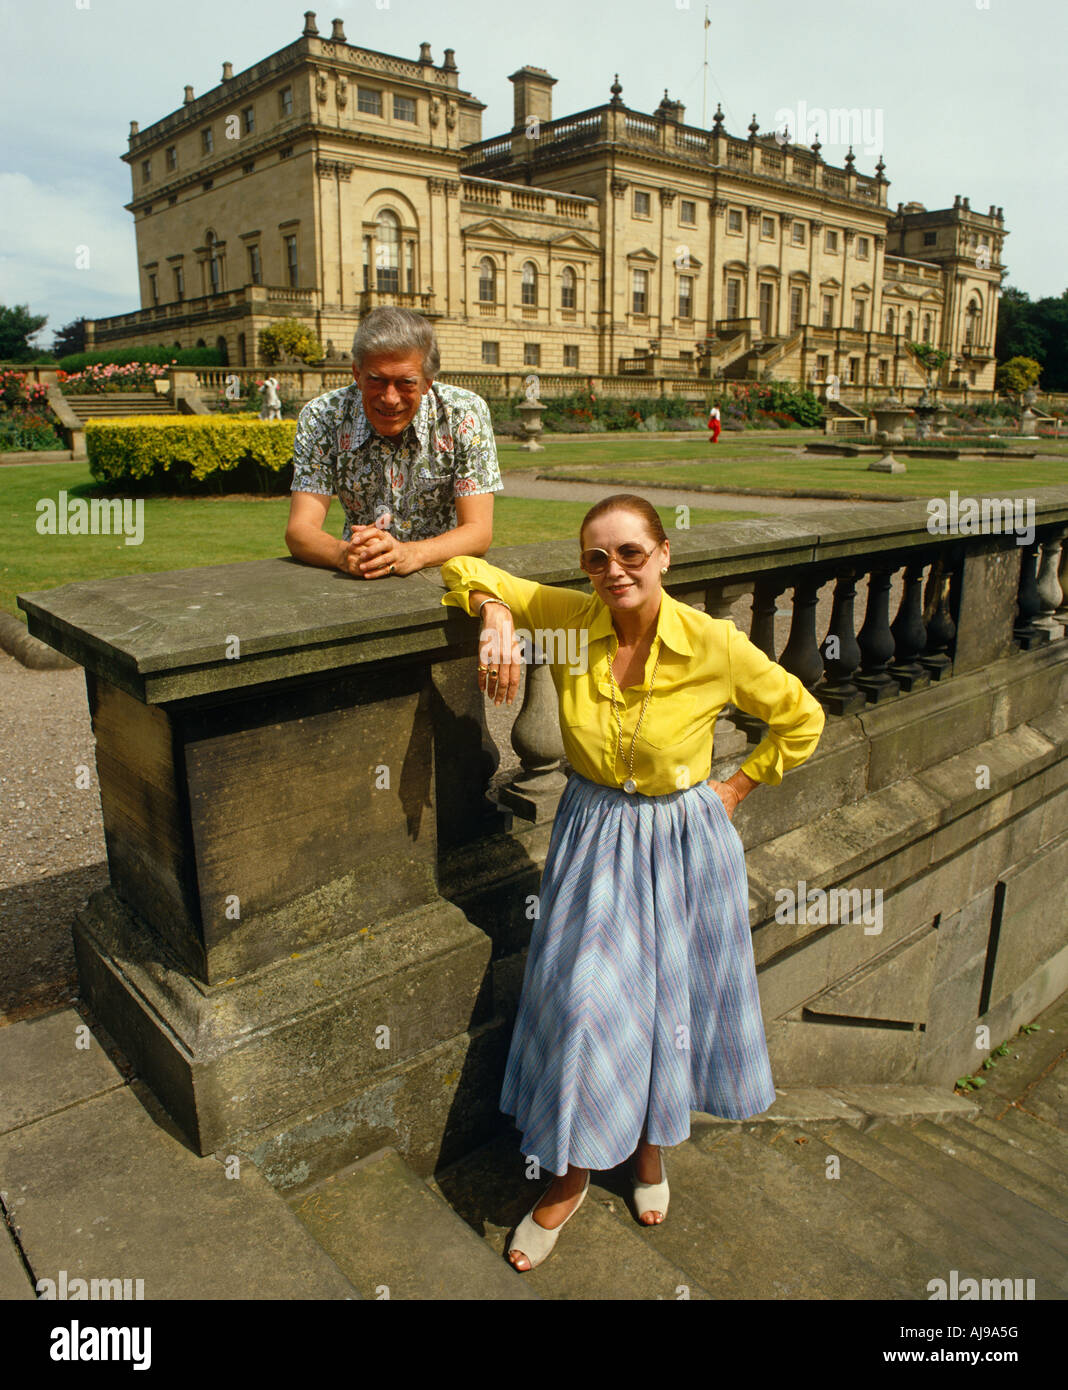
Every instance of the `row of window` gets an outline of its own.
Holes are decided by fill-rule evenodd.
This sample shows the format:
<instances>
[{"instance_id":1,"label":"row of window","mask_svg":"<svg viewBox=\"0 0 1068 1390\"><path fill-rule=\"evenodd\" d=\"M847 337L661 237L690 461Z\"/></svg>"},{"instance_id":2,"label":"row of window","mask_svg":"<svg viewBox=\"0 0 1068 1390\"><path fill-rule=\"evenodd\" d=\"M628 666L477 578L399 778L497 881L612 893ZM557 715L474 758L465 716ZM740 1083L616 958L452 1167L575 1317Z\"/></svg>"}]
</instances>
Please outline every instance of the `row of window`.
<instances>
[{"instance_id":1,"label":"row of window","mask_svg":"<svg viewBox=\"0 0 1068 1390\"><path fill-rule=\"evenodd\" d=\"M483 340L481 347L481 360L484 365L500 366L500 342ZM523 365L537 367L541 366L541 348L539 343L526 342L523 346ZM579 366L579 347L575 345L563 345L563 368L577 370Z\"/></svg>"},{"instance_id":2,"label":"row of window","mask_svg":"<svg viewBox=\"0 0 1068 1390\"><path fill-rule=\"evenodd\" d=\"M497 286L498 269L492 258L486 256L479 261L478 300L484 303L498 303ZM523 264L521 271L521 304L535 307L539 302L539 273L535 264L529 261ZM561 295L560 308L565 309L575 309L577 277L573 268L566 266L561 271Z\"/></svg>"},{"instance_id":3,"label":"row of window","mask_svg":"<svg viewBox=\"0 0 1068 1390\"><path fill-rule=\"evenodd\" d=\"M251 104L224 118L225 135L227 139L236 139L252 135L256 130L256 107ZM363 113L379 116L383 115L383 94L380 90L360 86L357 90L357 109ZM393 117L394 121L417 122L416 99L393 94ZM293 114L293 90L290 84L278 91L278 120L285 120ZM215 127L208 124L200 130L201 159L215 152ZM164 149L165 170L168 174L177 172L179 165L177 144ZM147 184L152 180L152 161L151 157L141 160L142 183Z\"/></svg>"},{"instance_id":4,"label":"row of window","mask_svg":"<svg viewBox=\"0 0 1068 1390\"><path fill-rule=\"evenodd\" d=\"M741 209L727 209L727 233L733 235L744 235L744 215ZM807 245L807 226L803 220L795 219L790 224L790 237L792 245L801 247ZM760 219L760 240L774 241L776 236L776 217L762 215ZM824 253L837 255L840 245L840 234L838 229L824 229ZM872 242L869 236L857 235L855 255L858 260L868 260L871 256Z\"/></svg>"},{"instance_id":5,"label":"row of window","mask_svg":"<svg viewBox=\"0 0 1068 1390\"><path fill-rule=\"evenodd\" d=\"M218 294L225 288L223 281L223 258L218 249L215 235L209 231L206 238L208 254L204 263L205 275L201 293ZM297 237L295 233L282 235L282 247L288 287L297 288L299 282ZM261 249L257 242L247 246L248 270L248 284L263 285ZM180 261L172 267L174 300L184 300L186 294L185 269ZM150 302L154 305L161 303L158 272L149 272L148 278Z\"/></svg>"},{"instance_id":6,"label":"row of window","mask_svg":"<svg viewBox=\"0 0 1068 1390\"><path fill-rule=\"evenodd\" d=\"M632 212L634 217L644 219L651 219L651 192L643 190L635 189L633 193L632 204ZM679 210L679 221L681 225L696 225L697 218L696 213L697 204L695 200L680 199Z\"/></svg>"}]
</instances>

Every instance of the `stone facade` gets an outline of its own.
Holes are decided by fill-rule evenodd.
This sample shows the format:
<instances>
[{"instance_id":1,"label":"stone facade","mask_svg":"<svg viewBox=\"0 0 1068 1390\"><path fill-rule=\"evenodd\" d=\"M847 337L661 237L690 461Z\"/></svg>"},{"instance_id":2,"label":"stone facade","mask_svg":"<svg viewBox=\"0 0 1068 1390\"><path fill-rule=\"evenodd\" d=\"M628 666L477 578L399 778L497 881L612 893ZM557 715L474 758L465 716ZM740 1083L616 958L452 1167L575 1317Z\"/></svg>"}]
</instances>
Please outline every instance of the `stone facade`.
<instances>
[{"instance_id":1,"label":"stone facade","mask_svg":"<svg viewBox=\"0 0 1068 1390\"><path fill-rule=\"evenodd\" d=\"M930 212L914 202L889 209L883 160L871 176L856 172L852 148L841 169L780 133L761 134L755 117L744 140L728 134L718 110L710 131L685 124L683 105L666 97L653 115L628 109L617 78L606 105L553 120L551 75L531 66L513 73L514 123L509 134L482 141L482 103L460 85L453 50L436 66L426 43L415 61L352 47L337 20L327 40L308 11L300 39L236 76L226 63L220 85L143 130L132 122L129 147L142 308L89 324L91 345L219 345L231 366L258 366L258 334L272 319L293 313L313 327L334 361L347 358L358 318L380 302L406 304L435 320L447 374L479 377L539 371L558 378L557 387L608 377L657 376L687 382L769 377L812 383L837 375L847 398L920 383L920 371L903 346L911 336L949 350L942 387L991 393L1004 221L1000 207L980 215L958 196L953 207Z\"/></svg>"}]
</instances>

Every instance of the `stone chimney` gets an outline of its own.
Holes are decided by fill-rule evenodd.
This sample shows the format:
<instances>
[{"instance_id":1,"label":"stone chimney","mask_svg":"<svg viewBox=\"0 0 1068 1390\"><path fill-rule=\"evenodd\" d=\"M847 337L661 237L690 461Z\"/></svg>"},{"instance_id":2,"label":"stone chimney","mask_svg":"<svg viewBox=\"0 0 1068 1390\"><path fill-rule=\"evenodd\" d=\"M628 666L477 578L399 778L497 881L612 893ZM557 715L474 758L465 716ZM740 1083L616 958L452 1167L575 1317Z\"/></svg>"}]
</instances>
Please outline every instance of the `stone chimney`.
<instances>
[{"instance_id":1,"label":"stone chimney","mask_svg":"<svg viewBox=\"0 0 1068 1390\"><path fill-rule=\"evenodd\" d=\"M335 18L332 22L332 41L344 43L347 43L343 25L343 20L339 18Z\"/></svg>"},{"instance_id":2,"label":"stone chimney","mask_svg":"<svg viewBox=\"0 0 1068 1390\"><path fill-rule=\"evenodd\" d=\"M186 85L184 91L185 92L183 104L186 105L192 104L194 100L194 90L192 85Z\"/></svg>"},{"instance_id":3,"label":"stone chimney","mask_svg":"<svg viewBox=\"0 0 1068 1390\"><path fill-rule=\"evenodd\" d=\"M318 36L319 32L316 22L316 13L309 10L304 14L305 22L305 26L303 32L304 37Z\"/></svg>"},{"instance_id":4,"label":"stone chimney","mask_svg":"<svg viewBox=\"0 0 1068 1390\"><path fill-rule=\"evenodd\" d=\"M514 129L525 127L532 118L546 123L552 120L552 102L551 89L557 81L543 69L525 65L507 79L514 84Z\"/></svg>"},{"instance_id":5,"label":"stone chimney","mask_svg":"<svg viewBox=\"0 0 1068 1390\"><path fill-rule=\"evenodd\" d=\"M418 62L423 65L432 65L433 61L431 53L431 44L423 41L420 45L420 50Z\"/></svg>"},{"instance_id":6,"label":"stone chimney","mask_svg":"<svg viewBox=\"0 0 1068 1390\"><path fill-rule=\"evenodd\" d=\"M232 63L227 61L223 63L222 82L227 82L233 80L233 68Z\"/></svg>"},{"instance_id":7,"label":"stone chimney","mask_svg":"<svg viewBox=\"0 0 1068 1390\"><path fill-rule=\"evenodd\" d=\"M458 71L457 65L455 61L455 50L447 47L444 51L444 60L441 67L445 71L453 72Z\"/></svg>"},{"instance_id":8,"label":"stone chimney","mask_svg":"<svg viewBox=\"0 0 1068 1390\"><path fill-rule=\"evenodd\" d=\"M139 133L139 123L135 120L131 120L130 125L130 130L129 134L131 139Z\"/></svg>"}]
</instances>

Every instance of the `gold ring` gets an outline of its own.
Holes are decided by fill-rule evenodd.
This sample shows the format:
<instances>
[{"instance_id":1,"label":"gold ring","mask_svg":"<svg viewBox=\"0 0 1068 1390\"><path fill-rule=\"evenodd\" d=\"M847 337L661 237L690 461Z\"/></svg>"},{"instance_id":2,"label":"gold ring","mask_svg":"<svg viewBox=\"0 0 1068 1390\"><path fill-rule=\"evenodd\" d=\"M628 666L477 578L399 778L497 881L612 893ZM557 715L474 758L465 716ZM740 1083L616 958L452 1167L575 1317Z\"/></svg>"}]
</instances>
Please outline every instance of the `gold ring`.
<instances>
[{"instance_id":1,"label":"gold ring","mask_svg":"<svg viewBox=\"0 0 1068 1390\"><path fill-rule=\"evenodd\" d=\"M392 574L395 569L395 565L391 562L388 569L388 573Z\"/></svg>"},{"instance_id":2,"label":"gold ring","mask_svg":"<svg viewBox=\"0 0 1068 1390\"><path fill-rule=\"evenodd\" d=\"M479 665L476 670L480 673L485 673L489 670L488 666L483 665Z\"/></svg>"},{"instance_id":3,"label":"gold ring","mask_svg":"<svg viewBox=\"0 0 1068 1390\"><path fill-rule=\"evenodd\" d=\"M489 674L495 679L497 679L499 675L499 671L495 669L490 669Z\"/></svg>"}]
</instances>

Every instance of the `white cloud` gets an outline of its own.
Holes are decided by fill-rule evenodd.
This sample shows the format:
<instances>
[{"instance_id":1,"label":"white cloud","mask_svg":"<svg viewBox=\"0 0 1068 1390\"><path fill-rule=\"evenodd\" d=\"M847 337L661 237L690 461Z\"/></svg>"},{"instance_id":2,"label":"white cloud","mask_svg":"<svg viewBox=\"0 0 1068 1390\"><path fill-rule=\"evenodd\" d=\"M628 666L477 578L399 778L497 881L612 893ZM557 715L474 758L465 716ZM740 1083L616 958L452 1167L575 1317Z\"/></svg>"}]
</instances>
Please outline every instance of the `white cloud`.
<instances>
[{"instance_id":1,"label":"white cloud","mask_svg":"<svg viewBox=\"0 0 1068 1390\"><path fill-rule=\"evenodd\" d=\"M34 312L48 314L48 323L37 341L47 346L53 331L78 316L94 317L129 311L139 303L132 217L115 201L114 190L76 177L46 183L19 172L1 172L0 177L0 249L0 304L28 303ZM88 267L77 269L78 248L87 248L81 255Z\"/></svg>"}]
</instances>

